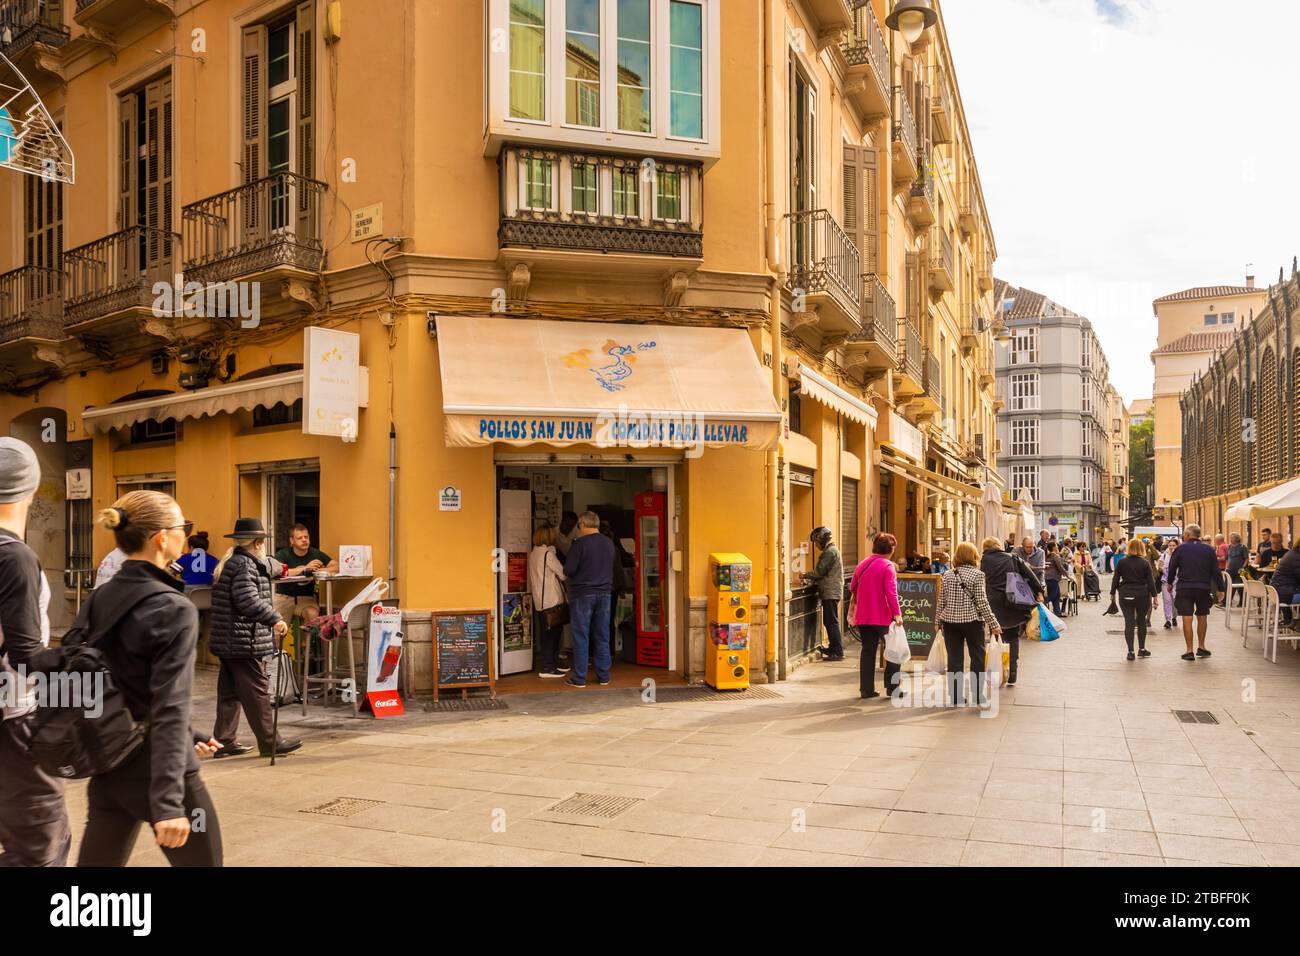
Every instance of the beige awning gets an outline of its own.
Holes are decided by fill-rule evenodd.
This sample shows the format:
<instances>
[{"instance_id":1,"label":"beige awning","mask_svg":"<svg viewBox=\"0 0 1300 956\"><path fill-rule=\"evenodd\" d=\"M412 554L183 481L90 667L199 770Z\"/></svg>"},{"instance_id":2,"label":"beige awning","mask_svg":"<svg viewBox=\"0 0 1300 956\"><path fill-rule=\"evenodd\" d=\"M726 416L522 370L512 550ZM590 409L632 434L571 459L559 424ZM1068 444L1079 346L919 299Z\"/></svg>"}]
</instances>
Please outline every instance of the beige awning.
<instances>
[{"instance_id":1,"label":"beige awning","mask_svg":"<svg viewBox=\"0 0 1300 956\"><path fill-rule=\"evenodd\" d=\"M802 393L851 420L874 428L878 419L878 413L874 407L822 376L814 370L805 365L799 364L798 373Z\"/></svg>"},{"instance_id":2,"label":"beige awning","mask_svg":"<svg viewBox=\"0 0 1300 956\"><path fill-rule=\"evenodd\" d=\"M1228 521L1253 521L1285 517L1300 514L1300 477L1232 504L1225 513L1224 519Z\"/></svg>"},{"instance_id":3,"label":"beige awning","mask_svg":"<svg viewBox=\"0 0 1300 956\"><path fill-rule=\"evenodd\" d=\"M303 397L303 371L297 370L195 391L164 395L96 408L87 409L82 415L85 431L90 434L128 427L139 422L193 419L265 406L269 408L279 403L289 405Z\"/></svg>"},{"instance_id":4,"label":"beige awning","mask_svg":"<svg viewBox=\"0 0 1300 956\"><path fill-rule=\"evenodd\" d=\"M928 489L946 499L950 498L973 505L980 505L982 501L980 490L972 486L965 485L952 479L913 465L899 458L889 456L877 450L875 456L876 464L880 467Z\"/></svg>"},{"instance_id":5,"label":"beige awning","mask_svg":"<svg viewBox=\"0 0 1300 956\"><path fill-rule=\"evenodd\" d=\"M772 394L770 374L763 371L747 333L738 329L515 319L496 316L440 316L436 322L448 446L470 446L488 444L646 448L741 447L766 450L775 447L783 417Z\"/></svg>"}]
</instances>

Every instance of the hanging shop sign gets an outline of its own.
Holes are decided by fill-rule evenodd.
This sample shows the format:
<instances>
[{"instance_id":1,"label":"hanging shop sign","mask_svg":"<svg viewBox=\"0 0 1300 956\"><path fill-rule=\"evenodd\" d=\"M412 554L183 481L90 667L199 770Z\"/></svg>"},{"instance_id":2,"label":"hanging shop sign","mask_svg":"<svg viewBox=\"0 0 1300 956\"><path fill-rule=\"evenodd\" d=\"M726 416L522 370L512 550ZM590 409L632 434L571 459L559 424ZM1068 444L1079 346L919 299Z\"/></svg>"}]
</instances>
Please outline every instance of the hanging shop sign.
<instances>
[{"instance_id":1,"label":"hanging shop sign","mask_svg":"<svg viewBox=\"0 0 1300 956\"><path fill-rule=\"evenodd\" d=\"M356 441L358 429L359 399L361 393L360 350L360 334L309 326L304 337L303 431L307 434L341 438L346 441Z\"/></svg>"}]
</instances>

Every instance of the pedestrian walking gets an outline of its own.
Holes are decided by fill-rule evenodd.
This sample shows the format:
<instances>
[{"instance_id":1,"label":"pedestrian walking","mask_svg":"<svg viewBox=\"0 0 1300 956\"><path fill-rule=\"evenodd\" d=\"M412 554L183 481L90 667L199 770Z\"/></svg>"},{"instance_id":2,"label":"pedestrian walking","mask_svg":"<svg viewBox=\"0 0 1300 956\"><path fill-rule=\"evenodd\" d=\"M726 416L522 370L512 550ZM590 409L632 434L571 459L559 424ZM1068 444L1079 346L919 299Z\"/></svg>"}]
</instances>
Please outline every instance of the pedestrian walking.
<instances>
[{"instance_id":1,"label":"pedestrian walking","mask_svg":"<svg viewBox=\"0 0 1300 956\"><path fill-rule=\"evenodd\" d=\"M112 532L126 559L110 581L95 590L85 609L84 631L102 651L114 683L134 719L147 728L143 742L120 766L91 778L87 790L88 818L78 857L78 867L125 867L142 823L152 826L157 843L172 866L222 866L223 856L220 826L215 806L200 777L191 720L194 653L198 637L198 612L184 594L184 585L167 571L181 554L190 527L175 500L162 492L142 490L127 494L100 513L100 523ZM205 751L219 742L206 740Z\"/></svg>"},{"instance_id":2,"label":"pedestrian walking","mask_svg":"<svg viewBox=\"0 0 1300 956\"><path fill-rule=\"evenodd\" d=\"M828 646L818 648L824 661L843 661L844 655L839 609L843 597L844 573L842 557L839 548L833 543L831 530L819 526L811 532L811 540L821 553L813 571L803 576L804 583L817 585L822 612L822 622L827 634Z\"/></svg>"},{"instance_id":3,"label":"pedestrian walking","mask_svg":"<svg viewBox=\"0 0 1300 956\"><path fill-rule=\"evenodd\" d=\"M1058 616L1062 616L1061 593L1061 583L1063 579L1068 583L1071 571L1069 560L1061 554L1055 541L1049 541L1046 547L1045 564L1043 573L1046 587L1046 595L1052 606L1053 612Z\"/></svg>"},{"instance_id":4,"label":"pedestrian walking","mask_svg":"<svg viewBox=\"0 0 1300 956\"><path fill-rule=\"evenodd\" d=\"M1225 568L1231 584L1239 585L1243 584L1242 571L1249 559L1249 550L1243 543L1241 534L1235 532L1230 534ZM1239 604L1244 604L1244 590L1237 592Z\"/></svg>"},{"instance_id":5,"label":"pedestrian walking","mask_svg":"<svg viewBox=\"0 0 1300 956\"><path fill-rule=\"evenodd\" d=\"M1015 603L1008 598L1007 581L1009 574L1018 574L1030 588L1037 602L1043 602L1045 586L1043 581L1032 567L1022 557L1023 549L1009 555L1001 551L995 538L988 538L983 542L980 568L985 578L987 595L995 617L1002 628L1004 640L1009 646L1011 656L1008 686L1014 686L1017 682L1020 638L1033 608ZM1032 548L1032 539L1025 540Z\"/></svg>"},{"instance_id":6,"label":"pedestrian walking","mask_svg":"<svg viewBox=\"0 0 1300 956\"><path fill-rule=\"evenodd\" d=\"M897 545L896 537L882 532L873 539L872 554L859 564L855 570L849 587L855 604L853 624L859 629L862 645L860 668L860 697L865 700L881 697L875 686L875 668L878 649L883 643L892 624L902 624L902 617L897 592L897 572L892 557ZM901 667L886 660L883 675L885 693L890 694L896 690L900 698L906 695L899 685Z\"/></svg>"},{"instance_id":7,"label":"pedestrian walking","mask_svg":"<svg viewBox=\"0 0 1300 956\"><path fill-rule=\"evenodd\" d=\"M961 542L955 552L954 565L942 575L937 617L942 629L947 658L948 698L951 707L962 707L965 702L964 687L965 677L964 652L969 650L971 694L977 707L983 703L983 675L985 671L986 628L991 635L1001 636L1002 628L993 611L987 595L985 574L979 569L981 554L973 543Z\"/></svg>"},{"instance_id":8,"label":"pedestrian walking","mask_svg":"<svg viewBox=\"0 0 1300 956\"><path fill-rule=\"evenodd\" d=\"M569 616L563 582L564 571L555 549L556 531L555 526L547 525L536 530L532 540L533 546L528 558L528 581L535 617L535 627L538 638L537 673L542 678L563 678L568 671L559 667L558 658L564 623Z\"/></svg>"},{"instance_id":9,"label":"pedestrian walking","mask_svg":"<svg viewBox=\"0 0 1300 956\"><path fill-rule=\"evenodd\" d=\"M1170 559L1168 576L1175 595L1177 613L1183 616L1183 627L1186 649L1182 659L1189 661L1210 657L1211 653L1205 646L1208 627L1208 616L1219 584L1217 558L1213 548L1201 540L1201 528L1192 523L1184 530L1184 544L1178 547ZM1196 618L1198 645L1194 654L1192 617Z\"/></svg>"},{"instance_id":10,"label":"pedestrian walking","mask_svg":"<svg viewBox=\"0 0 1300 956\"><path fill-rule=\"evenodd\" d=\"M1172 629L1178 626L1174 584L1170 573L1170 566L1174 552L1177 550L1177 542L1171 538L1165 544L1165 551L1158 559L1157 564L1161 581L1166 629Z\"/></svg>"},{"instance_id":11,"label":"pedestrian walking","mask_svg":"<svg viewBox=\"0 0 1300 956\"><path fill-rule=\"evenodd\" d=\"M1031 538L1025 537L1021 543L1020 550L1016 553L1035 573L1041 579L1045 571L1046 563L1046 543L1056 543L1054 538L1044 539L1037 547Z\"/></svg>"},{"instance_id":12,"label":"pedestrian walking","mask_svg":"<svg viewBox=\"0 0 1300 956\"><path fill-rule=\"evenodd\" d=\"M1116 563L1111 589L1112 600L1117 599L1125 621L1125 638L1128 649L1128 661L1134 661L1138 655L1144 658L1151 656L1146 646L1149 611L1157 599L1159 589L1150 565L1145 556L1146 547L1141 540L1133 539L1127 550L1127 555ZM1137 639L1137 655L1134 644L1135 634Z\"/></svg>"},{"instance_id":13,"label":"pedestrian walking","mask_svg":"<svg viewBox=\"0 0 1300 956\"><path fill-rule=\"evenodd\" d=\"M609 639L610 604L614 570L615 552L612 541L600 533L600 518L594 512L586 511L578 518L576 535L570 544L563 571L567 582L573 645L573 671L565 681L568 686L586 687L590 645L598 682L604 687L611 681L611 661Z\"/></svg>"},{"instance_id":14,"label":"pedestrian walking","mask_svg":"<svg viewBox=\"0 0 1300 956\"><path fill-rule=\"evenodd\" d=\"M288 626L273 604L271 567L265 553L266 532L259 518L238 518L233 532L224 536L234 541L234 549L219 567L213 591L209 649L219 660L216 719L212 736L222 745L217 757L242 755L253 749L237 741L241 707L255 735L260 756L284 755L300 749L302 742L276 739L266 660L275 654Z\"/></svg>"},{"instance_id":15,"label":"pedestrian walking","mask_svg":"<svg viewBox=\"0 0 1300 956\"><path fill-rule=\"evenodd\" d=\"M1102 550L1104 573L1112 573L1115 553L1110 541L1108 539L1103 545Z\"/></svg>"},{"instance_id":16,"label":"pedestrian walking","mask_svg":"<svg viewBox=\"0 0 1300 956\"><path fill-rule=\"evenodd\" d=\"M0 742L0 867L60 867L66 865L72 839L65 802L63 781L43 772L30 758L26 749L32 733L31 719L37 703L33 675L57 666L61 654L49 648L50 630L48 612L51 590L37 555L25 542L29 513L41 480L41 467L34 449L17 438L0 437L0 677L11 689L3 703Z\"/></svg>"}]
</instances>

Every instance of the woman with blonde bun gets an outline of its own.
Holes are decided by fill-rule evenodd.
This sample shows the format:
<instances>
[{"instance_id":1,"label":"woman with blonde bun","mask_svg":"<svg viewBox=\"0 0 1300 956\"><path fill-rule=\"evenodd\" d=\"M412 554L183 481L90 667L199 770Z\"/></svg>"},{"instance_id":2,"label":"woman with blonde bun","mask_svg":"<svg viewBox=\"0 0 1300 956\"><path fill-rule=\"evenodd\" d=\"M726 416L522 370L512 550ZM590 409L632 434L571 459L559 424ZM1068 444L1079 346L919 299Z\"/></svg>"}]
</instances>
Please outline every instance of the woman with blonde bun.
<instances>
[{"instance_id":1,"label":"woman with blonde bun","mask_svg":"<svg viewBox=\"0 0 1300 956\"><path fill-rule=\"evenodd\" d=\"M173 866L221 866L222 844L216 810L200 776L195 753L214 753L217 743L191 734L193 662L198 632L198 613L168 569L182 552L192 527L173 498L160 492L140 490L121 497L98 517L127 557L114 578L94 591L84 610L85 632L105 656L113 679L135 720L148 726L144 742L120 767L90 779L88 790L88 821L79 852L78 867L124 866L130 857L140 823L149 823L164 854Z\"/></svg>"}]
</instances>

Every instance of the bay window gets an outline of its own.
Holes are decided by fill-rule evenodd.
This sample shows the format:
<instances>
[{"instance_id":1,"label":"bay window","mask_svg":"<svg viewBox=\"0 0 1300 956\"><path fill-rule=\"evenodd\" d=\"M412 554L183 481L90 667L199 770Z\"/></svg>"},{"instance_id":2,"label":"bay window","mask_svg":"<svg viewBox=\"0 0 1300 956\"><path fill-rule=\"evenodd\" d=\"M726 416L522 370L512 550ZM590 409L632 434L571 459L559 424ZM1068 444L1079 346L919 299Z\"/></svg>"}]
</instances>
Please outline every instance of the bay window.
<instances>
[{"instance_id":1,"label":"bay window","mask_svg":"<svg viewBox=\"0 0 1300 956\"><path fill-rule=\"evenodd\" d=\"M503 37L508 49L491 46L488 58L490 89L488 144L492 153L504 142L524 136L610 148L611 144L644 149L638 142L650 137L663 141L681 141L677 153L701 159L699 144L717 138L718 32L721 26L717 0L489 0L489 37ZM515 124L521 122L548 128L550 135Z\"/></svg>"}]
</instances>

